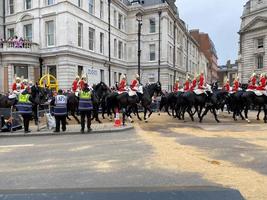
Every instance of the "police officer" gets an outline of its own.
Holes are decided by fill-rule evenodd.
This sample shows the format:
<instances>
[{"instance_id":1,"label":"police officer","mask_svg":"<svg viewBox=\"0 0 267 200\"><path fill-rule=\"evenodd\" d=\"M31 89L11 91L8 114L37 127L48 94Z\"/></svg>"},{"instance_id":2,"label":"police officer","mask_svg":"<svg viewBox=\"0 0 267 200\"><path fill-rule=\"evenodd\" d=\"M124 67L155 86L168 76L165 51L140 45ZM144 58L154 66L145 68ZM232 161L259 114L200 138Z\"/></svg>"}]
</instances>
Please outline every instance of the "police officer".
<instances>
[{"instance_id":1,"label":"police officer","mask_svg":"<svg viewBox=\"0 0 267 200\"><path fill-rule=\"evenodd\" d=\"M79 94L79 109L81 117L81 133L84 133L85 125L85 117L87 117L87 127L88 133L91 132L91 110L93 109L92 100L92 92L90 91L87 83L85 83L84 87L80 93Z\"/></svg>"},{"instance_id":2,"label":"police officer","mask_svg":"<svg viewBox=\"0 0 267 200\"><path fill-rule=\"evenodd\" d=\"M56 121L56 128L54 132L60 132L60 122L62 125L62 131L65 132L66 130L66 126L67 108L67 97L63 95L63 91L60 89L59 88L58 93L53 99L52 98L51 105L54 106L54 114Z\"/></svg>"},{"instance_id":3,"label":"police officer","mask_svg":"<svg viewBox=\"0 0 267 200\"><path fill-rule=\"evenodd\" d=\"M32 117L32 98L30 94L30 90L31 89L27 88L20 94L19 93L18 100L18 104L16 106L18 110L18 113L22 115L23 119L24 127L24 131L25 133L29 133L30 132L29 127L29 123Z\"/></svg>"}]
</instances>

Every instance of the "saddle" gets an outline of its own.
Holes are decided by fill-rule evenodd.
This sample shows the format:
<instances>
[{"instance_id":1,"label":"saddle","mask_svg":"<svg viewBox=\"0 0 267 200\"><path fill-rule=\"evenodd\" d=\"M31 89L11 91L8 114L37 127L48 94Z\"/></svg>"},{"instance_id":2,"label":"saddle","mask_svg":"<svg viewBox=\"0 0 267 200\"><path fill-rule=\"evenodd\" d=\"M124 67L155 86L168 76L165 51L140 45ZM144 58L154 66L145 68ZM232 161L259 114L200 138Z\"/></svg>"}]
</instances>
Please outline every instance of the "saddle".
<instances>
[{"instance_id":1,"label":"saddle","mask_svg":"<svg viewBox=\"0 0 267 200\"><path fill-rule=\"evenodd\" d=\"M255 92L253 93L257 96L261 96L263 95L267 96L267 91L265 90L258 90L248 89L245 91L250 92Z\"/></svg>"},{"instance_id":2,"label":"saddle","mask_svg":"<svg viewBox=\"0 0 267 200\"><path fill-rule=\"evenodd\" d=\"M17 98L17 96L14 92L12 95L11 93L8 97L8 99L13 99Z\"/></svg>"},{"instance_id":3,"label":"saddle","mask_svg":"<svg viewBox=\"0 0 267 200\"><path fill-rule=\"evenodd\" d=\"M203 89L195 89L194 92L196 95L202 95L200 94L206 93Z\"/></svg>"},{"instance_id":4,"label":"saddle","mask_svg":"<svg viewBox=\"0 0 267 200\"><path fill-rule=\"evenodd\" d=\"M128 93L130 97L137 95L136 91L130 90Z\"/></svg>"},{"instance_id":5,"label":"saddle","mask_svg":"<svg viewBox=\"0 0 267 200\"><path fill-rule=\"evenodd\" d=\"M263 95L267 96L267 91L254 90L253 92L254 92L256 96L263 96Z\"/></svg>"}]
</instances>

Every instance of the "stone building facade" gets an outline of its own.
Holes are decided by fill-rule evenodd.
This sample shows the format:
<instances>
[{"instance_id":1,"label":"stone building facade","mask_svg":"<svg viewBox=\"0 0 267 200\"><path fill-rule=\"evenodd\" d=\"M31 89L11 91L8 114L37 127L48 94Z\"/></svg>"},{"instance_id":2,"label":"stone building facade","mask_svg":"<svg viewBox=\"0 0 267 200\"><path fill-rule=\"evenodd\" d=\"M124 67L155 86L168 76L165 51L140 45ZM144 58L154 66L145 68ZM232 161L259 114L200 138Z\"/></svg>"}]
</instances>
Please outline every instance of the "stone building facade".
<instances>
[{"instance_id":1,"label":"stone building facade","mask_svg":"<svg viewBox=\"0 0 267 200\"><path fill-rule=\"evenodd\" d=\"M267 57L265 54L267 50L267 0L249 0L244 6L244 10L240 20L242 20L240 29L239 33L240 37L239 45L240 44L239 52L238 67L238 73L242 82L247 83L250 77L253 72L260 74L267 71Z\"/></svg>"},{"instance_id":2,"label":"stone building facade","mask_svg":"<svg viewBox=\"0 0 267 200\"><path fill-rule=\"evenodd\" d=\"M1 4L5 1L5 26L0 29L0 38L4 37L3 28L6 32L6 39L15 35L31 41L21 48L15 48L12 43L5 42L0 50L0 74L4 75L0 81L1 91L7 91L17 75L18 76L37 82L41 75L48 72L57 77L60 88L67 89L71 87L71 83L76 75L87 75L89 84L103 81L109 84L109 73L108 68L109 64L108 21L108 0L46 0L40 1L28 0L0 0ZM142 83L154 82L158 81L158 69L160 66L160 80L164 90L171 90L176 78L180 78L183 83L187 73L192 75L199 72L200 56L198 43L189 33L184 22L179 17L178 11L174 0L163 1L157 0L130 1L126 0L111 0L111 38L110 42L111 52L111 86L119 81L124 73L130 82L137 72L137 36L138 24L135 17L137 13L142 12L141 49L141 73ZM0 16L4 14L0 12ZM159 52L159 44L161 47Z\"/></svg>"},{"instance_id":3,"label":"stone building facade","mask_svg":"<svg viewBox=\"0 0 267 200\"><path fill-rule=\"evenodd\" d=\"M218 76L219 86L223 86L226 82L226 81L228 78L230 83L232 86L235 79L238 75L238 62L232 63L231 62L229 59L226 64L218 67Z\"/></svg>"},{"instance_id":4,"label":"stone building facade","mask_svg":"<svg viewBox=\"0 0 267 200\"><path fill-rule=\"evenodd\" d=\"M213 42L207 33L203 33L198 30L191 30L190 33L195 40L199 43L199 51L203 52L207 59L208 59L209 63L207 67L207 82L211 83L212 82L217 80L218 78L217 69L218 71L218 66L217 61L218 59L217 54L214 43Z\"/></svg>"}]
</instances>

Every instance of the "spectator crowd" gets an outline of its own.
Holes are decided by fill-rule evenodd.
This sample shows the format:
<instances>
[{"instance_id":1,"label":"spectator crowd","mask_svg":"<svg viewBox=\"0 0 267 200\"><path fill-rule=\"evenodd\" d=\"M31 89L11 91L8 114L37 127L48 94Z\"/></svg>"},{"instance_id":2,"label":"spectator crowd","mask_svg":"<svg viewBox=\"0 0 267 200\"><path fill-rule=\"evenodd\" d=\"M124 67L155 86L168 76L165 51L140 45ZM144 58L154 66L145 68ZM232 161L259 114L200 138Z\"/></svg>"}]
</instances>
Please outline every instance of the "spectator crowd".
<instances>
[{"instance_id":1,"label":"spectator crowd","mask_svg":"<svg viewBox=\"0 0 267 200\"><path fill-rule=\"evenodd\" d=\"M32 43L31 42L31 41L21 38L23 37L18 38L17 36L12 36L14 37L10 37L6 40L5 41L2 37L0 40L0 48L3 48L4 43L9 43L10 45L10 47L17 48L28 48L28 44Z\"/></svg>"}]
</instances>

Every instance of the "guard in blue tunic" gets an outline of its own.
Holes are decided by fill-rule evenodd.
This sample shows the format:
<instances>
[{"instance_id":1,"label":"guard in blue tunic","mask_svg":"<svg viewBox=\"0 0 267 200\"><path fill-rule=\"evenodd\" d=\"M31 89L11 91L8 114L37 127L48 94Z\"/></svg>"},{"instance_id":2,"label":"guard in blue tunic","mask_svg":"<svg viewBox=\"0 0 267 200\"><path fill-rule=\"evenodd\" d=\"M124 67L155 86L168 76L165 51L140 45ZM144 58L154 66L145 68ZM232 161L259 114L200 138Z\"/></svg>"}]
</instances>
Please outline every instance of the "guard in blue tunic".
<instances>
[{"instance_id":1,"label":"guard in blue tunic","mask_svg":"<svg viewBox=\"0 0 267 200\"><path fill-rule=\"evenodd\" d=\"M32 102L33 102L32 98L30 94L30 90L31 89L27 88L20 94L19 94L18 98L18 102L16 106L19 114L23 117L24 128L24 132L27 133L31 132L30 131L29 128L29 124L32 117Z\"/></svg>"},{"instance_id":2,"label":"guard in blue tunic","mask_svg":"<svg viewBox=\"0 0 267 200\"><path fill-rule=\"evenodd\" d=\"M51 104L53 107L54 105L54 114L56 121L56 128L54 132L60 132L60 122L62 125L62 131L65 132L66 130L66 126L67 108L67 98L64 94L63 96L63 92L60 88L58 91L58 94L52 99Z\"/></svg>"},{"instance_id":3,"label":"guard in blue tunic","mask_svg":"<svg viewBox=\"0 0 267 200\"><path fill-rule=\"evenodd\" d=\"M79 94L79 109L81 117L81 133L84 133L85 125L85 117L87 117L87 127L88 133L91 132L91 110L93 109L92 100L92 93L89 89L88 84L85 84L83 89L82 90Z\"/></svg>"}]
</instances>

